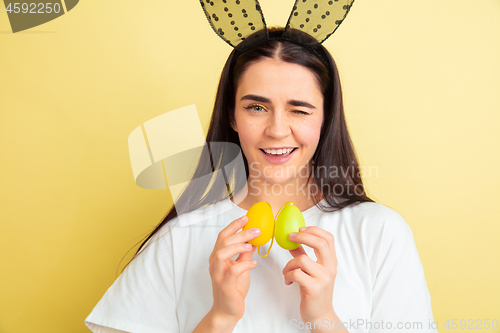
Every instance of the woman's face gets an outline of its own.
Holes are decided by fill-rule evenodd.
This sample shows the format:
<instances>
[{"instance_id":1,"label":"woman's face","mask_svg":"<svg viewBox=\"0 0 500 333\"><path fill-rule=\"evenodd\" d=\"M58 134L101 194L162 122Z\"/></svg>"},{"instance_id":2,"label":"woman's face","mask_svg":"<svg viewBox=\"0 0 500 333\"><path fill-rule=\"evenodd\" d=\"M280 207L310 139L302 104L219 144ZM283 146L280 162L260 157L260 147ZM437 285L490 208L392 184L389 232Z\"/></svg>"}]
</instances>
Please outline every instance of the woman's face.
<instances>
[{"instance_id":1,"label":"woman's face","mask_svg":"<svg viewBox=\"0 0 500 333\"><path fill-rule=\"evenodd\" d=\"M313 73L308 69L300 65L286 62L273 58L264 58L250 65L240 78L236 93L235 106L235 122L233 129L238 132L240 143L244 154L249 164L249 170L250 176L264 178L267 182L281 184L292 180L297 177L306 177L310 174L301 168L311 167L310 162L318 144L324 115L323 108L323 96ZM276 154L280 152L279 148L295 148L290 154L283 156L266 154L265 150L272 149Z\"/></svg>"}]
</instances>

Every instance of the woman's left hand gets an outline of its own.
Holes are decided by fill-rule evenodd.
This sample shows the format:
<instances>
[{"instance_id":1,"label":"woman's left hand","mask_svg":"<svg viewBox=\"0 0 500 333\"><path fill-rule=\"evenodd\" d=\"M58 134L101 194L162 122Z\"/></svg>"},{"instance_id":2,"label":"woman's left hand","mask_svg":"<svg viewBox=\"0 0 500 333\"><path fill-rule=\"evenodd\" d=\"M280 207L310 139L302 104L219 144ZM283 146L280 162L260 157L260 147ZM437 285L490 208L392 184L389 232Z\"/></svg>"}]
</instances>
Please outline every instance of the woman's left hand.
<instances>
[{"instance_id":1,"label":"woman's left hand","mask_svg":"<svg viewBox=\"0 0 500 333\"><path fill-rule=\"evenodd\" d=\"M294 242L303 244L313 248L317 259L315 263L305 252L302 246L290 252L294 258L288 262L283 271L285 279L285 284L289 285L296 281L300 286L300 293L301 297L300 312L303 322L321 322L325 319L331 319L336 317L332 302L333 298L334 284L337 272L337 260L334 243L334 238L332 234L318 227L313 226L301 229L296 235L290 234L289 239Z\"/></svg>"}]
</instances>

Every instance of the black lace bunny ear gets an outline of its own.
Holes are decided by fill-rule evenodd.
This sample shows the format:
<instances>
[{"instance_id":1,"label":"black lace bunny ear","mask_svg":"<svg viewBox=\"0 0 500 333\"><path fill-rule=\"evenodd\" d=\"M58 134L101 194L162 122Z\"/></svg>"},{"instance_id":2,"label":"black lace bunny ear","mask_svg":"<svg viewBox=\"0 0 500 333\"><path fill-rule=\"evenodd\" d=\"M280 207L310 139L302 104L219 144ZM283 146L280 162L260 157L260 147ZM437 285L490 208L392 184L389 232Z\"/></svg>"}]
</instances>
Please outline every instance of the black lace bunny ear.
<instances>
[{"instance_id":1,"label":"black lace bunny ear","mask_svg":"<svg viewBox=\"0 0 500 333\"><path fill-rule=\"evenodd\" d=\"M257 0L199 0L211 26L218 35L231 46L236 48L239 44L253 34L252 38L262 38L262 36L258 36L253 33L260 31L267 31L267 29L260 5Z\"/></svg>"},{"instance_id":2,"label":"black lace bunny ear","mask_svg":"<svg viewBox=\"0 0 500 333\"><path fill-rule=\"evenodd\" d=\"M310 35L320 43L324 42L338 27L345 18L351 7L354 0L296 0L285 29L285 35L289 38L294 39L293 29L300 30Z\"/></svg>"}]
</instances>

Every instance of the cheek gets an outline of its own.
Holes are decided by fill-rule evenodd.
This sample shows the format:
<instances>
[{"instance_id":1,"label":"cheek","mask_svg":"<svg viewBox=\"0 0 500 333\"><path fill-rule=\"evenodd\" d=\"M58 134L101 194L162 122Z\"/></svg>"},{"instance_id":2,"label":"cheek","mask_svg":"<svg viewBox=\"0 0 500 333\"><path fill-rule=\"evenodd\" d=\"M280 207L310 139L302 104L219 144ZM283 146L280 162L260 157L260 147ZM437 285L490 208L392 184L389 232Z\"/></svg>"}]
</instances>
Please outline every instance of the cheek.
<instances>
[{"instance_id":1,"label":"cheek","mask_svg":"<svg viewBox=\"0 0 500 333\"><path fill-rule=\"evenodd\" d=\"M252 138L255 138L257 133L260 133L262 130L262 126L263 124L257 120L255 120L249 119L245 117L241 117L237 119L238 129L238 133L240 137L240 142L242 137L248 140L252 140Z\"/></svg>"},{"instance_id":2,"label":"cheek","mask_svg":"<svg viewBox=\"0 0 500 333\"><path fill-rule=\"evenodd\" d=\"M238 134L240 143L243 149L244 149L248 146L251 145L252 141L250 140L252 140L251 136L247 135L247 132L245 132L239 131Z\"/></svg>"},{"instance_id":3,"label":"cheek","mask_svg":"<svg viewBox=\"0 0 500 333\"><path fill-rule=\"evenodd\" d=\"M238 133L239 139L243 149L245 149L245 147L249 147L255 145L257 140L256 141L257 136L256 133L257 129L251 124L245 123L244 121L240 121L238 124Z\"/></svg>"},{"instance_id":4,"label":"cheek","mask_svg":"<svg viewBox=\"0 0 500 333\"><path fill-rule=\"evenodd\" d=\"M321 129L321 122L315 122L315 123L304 126L297 131L298 135L300 136L300 140L303 145L313 148L316 147L319 141Z\"/></svg>"}]
</instances>

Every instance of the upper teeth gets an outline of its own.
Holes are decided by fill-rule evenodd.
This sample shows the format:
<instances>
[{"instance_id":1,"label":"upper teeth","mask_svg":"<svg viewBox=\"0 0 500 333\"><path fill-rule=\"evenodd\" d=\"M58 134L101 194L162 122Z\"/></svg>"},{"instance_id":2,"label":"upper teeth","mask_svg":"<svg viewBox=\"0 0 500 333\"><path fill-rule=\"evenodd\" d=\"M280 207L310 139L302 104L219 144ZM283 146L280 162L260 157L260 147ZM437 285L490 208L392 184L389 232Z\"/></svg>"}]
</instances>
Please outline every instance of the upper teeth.
<instances>
[{"instance_id":1,"label":"upper teeth","mask_svg":"<svg viewBox=\"0 0 500 333\"><path fill-rule=\"evenodd\" d=\"M264 151L269 154L286 154L292 151L295 148L289 148L287 149L265 149Z\"/></svg>"}]
</instances>

